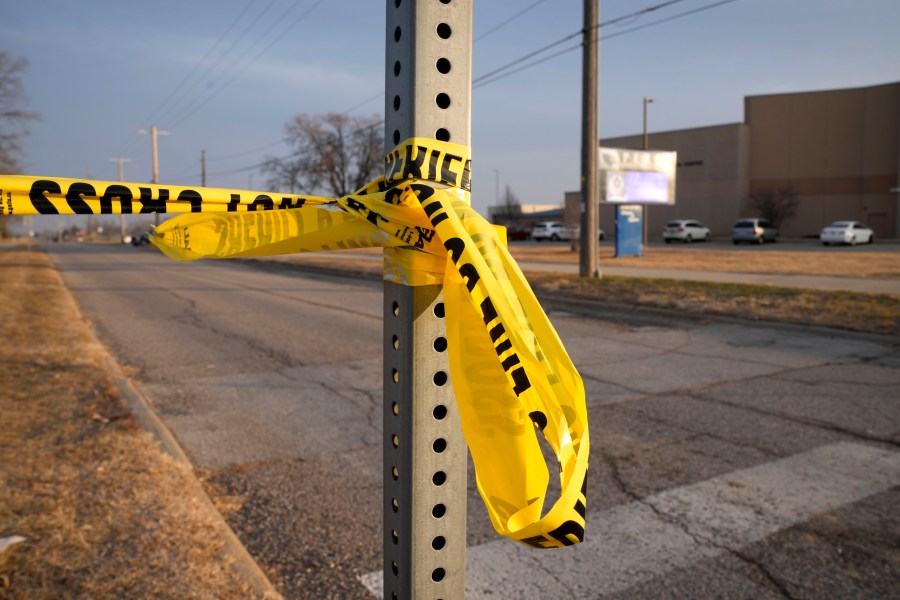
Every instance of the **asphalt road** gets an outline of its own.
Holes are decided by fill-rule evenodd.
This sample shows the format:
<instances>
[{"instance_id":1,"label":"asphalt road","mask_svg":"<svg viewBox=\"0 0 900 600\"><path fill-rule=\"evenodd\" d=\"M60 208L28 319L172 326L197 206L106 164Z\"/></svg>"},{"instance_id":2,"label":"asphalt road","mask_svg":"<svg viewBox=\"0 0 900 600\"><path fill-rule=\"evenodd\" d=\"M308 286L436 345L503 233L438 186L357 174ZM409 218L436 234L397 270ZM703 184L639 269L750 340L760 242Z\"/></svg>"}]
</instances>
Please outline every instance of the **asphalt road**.
<instances>
[{"instance_id":1,"label":"asphalt road","mask_svg":"<svg viewBox=\"0 0 900 600\"><path fill-rule=\"evenodd\" d=\"M586 383L592 441L586 543L561 550L538 552L496 537L469 475L467 588L471 598L896 598L900 573L900 353L897 340L735 322L661 320L639 323L624 315L599 319L551 309L551 318ZM181 442L217 505L257 561L288 598L367 598L378 585L381 566L381 284L311 275L232 262L173 263L150 249L61 245L48 248L59 270L100 337Z\"/></svg>"}]
</instances>

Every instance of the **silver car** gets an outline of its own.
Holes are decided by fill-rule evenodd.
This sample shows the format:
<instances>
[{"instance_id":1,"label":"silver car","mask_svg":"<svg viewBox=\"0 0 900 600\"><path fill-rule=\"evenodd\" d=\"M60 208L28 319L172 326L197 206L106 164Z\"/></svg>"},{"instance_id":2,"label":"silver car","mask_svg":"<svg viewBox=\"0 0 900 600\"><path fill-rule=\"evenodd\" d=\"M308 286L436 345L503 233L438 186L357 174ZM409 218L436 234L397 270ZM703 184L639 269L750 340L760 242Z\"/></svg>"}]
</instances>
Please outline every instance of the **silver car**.
<instances>
[{"instance_id":1,"label":"silver car","mask_svg":"<svg viewBox=\"0 0 900 600\"><path fill-rule=\"evenodd\" d=\"M662 236L666 243L670 243L674 240L676 240L688 243L695 241L709 241L711 237L711 233L709 229L700 222L696 220L674 220L667 223L662 233Z\"/></svg>"},{"instance_id":2,"label":"silver car","mask_svg":"<svg viewBox=\"0 0 900 600\"><path fill-rule=\"evenodd\" d=\"M873 243L874 239L874 232L864 224L856 221L839 221L830 224L821 230L820 235L820 241L826 246L832 243L855 245L859 243Z\"/></svg>"},{"instance_id":3,"label":"silver car","mask_svg":"<svg viewBox=\"0 0 900 600\"><path fill-rule=\"evenodd\" d=\"M767 241L776 242L777 240L778 230L769 223L766 219L758 218L744 218L737 221L734 225L732 231L732 240L735 245L744 242L762 244Z\"/></svg>"}]
</instances>

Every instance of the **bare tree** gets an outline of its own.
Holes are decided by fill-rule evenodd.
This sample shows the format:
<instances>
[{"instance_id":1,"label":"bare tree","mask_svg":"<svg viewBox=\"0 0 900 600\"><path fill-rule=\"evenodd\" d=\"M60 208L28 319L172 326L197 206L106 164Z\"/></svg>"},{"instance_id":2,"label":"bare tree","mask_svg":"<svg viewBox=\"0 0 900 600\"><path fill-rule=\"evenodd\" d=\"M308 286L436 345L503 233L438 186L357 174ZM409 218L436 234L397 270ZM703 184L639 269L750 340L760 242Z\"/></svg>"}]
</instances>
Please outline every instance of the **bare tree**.
<instances>
[{"instance_id":1,"label":"bare tree","mask_svg":"<svg viewBox=\"0 0 900 600\"><path fill-rule=\"evenodd\" d=\"M507 224L512 224L515 218L516 217L521 214L521 206L518 197L513 192L510 186L507 185L501 202L501 206L503 217L507 222Z\"/></svg>"},{"instance_id":2,"label":"bare tree","mask_svg":"<svg viewBox=\"0 0 900 600\"><path fill-rule=\"evenodd\" d=\"M19 160L23 153L21 140L29 133L26 127L28 121L40 118L38 113L26 110L29 100L24 91L21 76L27 68L29 62L24 58L16 58L5 52L0 52L0 173L13 174L21 171Z\"/></svg>"},{"instance_id":3,"label":"bare tree","mask_svg":"<svg viewBox=\"0 0 900 600\"><path fill-rule=\"evenodd\" d=\"M294 151L287 157L267 157L261 168L263 172L269 175L268 184L275 188L297 193L323 194L335 197L343 196L353 193L370 181L381 171L383 155L382 119L376 115L368 117L356 117L336 113L314 116L303 114L298 115L285 125L287 143Z\"/></svg>"},{"instance_id":4,"label":"bare tree","mask_svg":"<svg viewBox=\"0 0 900 600\"><path fill-rule=\"evenodd\" d=\"M31 120L39 119L39 114L26 110L29 101L20 77L28 67L27 59L14 57L8 53L0 51L0 174L13 174L21 172L20 158L23 154L22 140L28 133L26 123ZM0 237L5 237L9 223L8 217L0 217Z\"/></svg>"},{"instance_id":5,"label":"bare tree","mask_svg":"<svg viewBox=\"0 0 900 600\"><path fill-rule=\"evenodd\" d=\"M762 188L750 193L750 203L753 208L758 211L761 217L767 219L774 227L779 228L786 221L796 215L799 203L798 194L791 186L785 185L774 188Z\"/></svg>"}]
</instances>

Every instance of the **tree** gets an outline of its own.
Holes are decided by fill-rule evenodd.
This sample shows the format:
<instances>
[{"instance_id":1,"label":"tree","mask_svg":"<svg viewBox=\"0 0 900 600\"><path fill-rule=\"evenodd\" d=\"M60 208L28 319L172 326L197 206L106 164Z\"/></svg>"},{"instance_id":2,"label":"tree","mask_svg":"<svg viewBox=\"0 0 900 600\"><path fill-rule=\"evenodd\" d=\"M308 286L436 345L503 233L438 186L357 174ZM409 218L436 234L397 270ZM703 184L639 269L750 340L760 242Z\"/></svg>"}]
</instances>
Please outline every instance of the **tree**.
<instances>
[{"instance_id":1,"label":"tree","mask_svg":"<svg viewBox=\"0 0 900 600\"><path fill-rule=\"evenodd\" d=\"M21 172L19 160L23 153L21 140L29 133L26 127L28 121L40 118L38 113L25 110L29 100L24 91L21 76L27 68L29 62L23 58L15 58L6 52L0 52L0 173L9 174Z\"/></svg>"},{"instance_id":2,"label":"tree","mask_svg":"<svg viewBox=\"0 0 900 600\"><path fill-rule=\"evenodd\" d=\"M508 224L512 224L515 217L521 214L521 206L518 197L513 192L510 186L507 184L501 204L501 208L503 217L507 222Z\"/></svg>"},{"instance_id":3,"label":"tree","mask_svg":"<svg viewBox=\"0 0 900 600\"><path fill-rule=\"evenodd\" d=\"M780 228L785 221L796 215L799 203L798 194L791 186L786 185L773 188L762 188L750 194L750 205L758 211L761 217L766 219L776 228Z\"/></svg>"},{"instance_id":4,"label":"tree","mask_svg":"<svg viewBox=\"0 0 900 600\"><path fill-rule=\"evenodd\" d=\"M0 51L0 174L13 174L21 172L20 158L23 154L22 140L28 133L26 122L40 118L38 114L24 109L28 104L28 99L24 92L21 76L28 66L28 61L23 58L16 58L5 52ZM8 217L0 217L0 239L6 235L9 222Z\"/></svg>"},{"instance_id":5,"label":"tree","mask_svg":"<svg viewBox=\"0 0 900 600\"><path fill-rule=\"evenodd\" d=\"M380 174L384 152L381 118L376 115L368 117L356 117L335 113L316 116L300 114L287 123L285 140L293 151L287 158L267 157L261 168L263 172L269 175L268 184L274 188L292 193L322 194L334 197L346 196L356 191Z\"/></svg>"}]
</instances>

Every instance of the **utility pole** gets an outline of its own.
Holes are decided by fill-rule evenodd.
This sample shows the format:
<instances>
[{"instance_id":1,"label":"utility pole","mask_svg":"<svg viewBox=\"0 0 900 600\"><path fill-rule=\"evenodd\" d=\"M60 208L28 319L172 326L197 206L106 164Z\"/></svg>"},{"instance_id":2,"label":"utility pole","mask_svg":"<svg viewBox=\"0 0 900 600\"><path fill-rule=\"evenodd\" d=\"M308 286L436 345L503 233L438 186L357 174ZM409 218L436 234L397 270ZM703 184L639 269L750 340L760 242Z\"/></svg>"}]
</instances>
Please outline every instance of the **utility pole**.
<instances>
[{"instance_id":1,"label":"utility pole","mask_svg":"<svg viewBox=\"0 0 900 600\"><path fill-rule=\"evenodd\" d=\"M598 26L600 9L598 0L584 0L583 61L582 83L583 89L582 104L581 176L582 190L580 253L579 273L581 277L600 277L598 265L598 168L597 160L598 130L597 102L598 96L599 31Z\"/></svg>"},{"instance_id":2,"label":"utility pole","mask_svg":"<svg viewBox=\"0 0 900 600\"><path fill-rule=\"evenodd\" d=\"M207 157L206 150L201 150L201 186L206 188L207 182Z\"/></svg>"},{"instance_id":3,"label":"utility pole","mask_svg":"<svg viewBox=\"0 0 900 600\"><path fill-rule=\"evenodd\" d=\"M643 99L643 150L649 150L648 120L648 104L653 103L654 102L653 98L645 97ZM643 214L642 218L643 222L643 243L646 248L649 241L648 234L649 206L645 204L643 207Z\"/></svg>"},{"instance_id":4,"label":"utility pole","mask_svg":"<svg viewBox=\"0 0 900 600\"><path fill-rule=\"evenodd\" d=\"M384 282L384 380L383 389L384 481L383 598L388 599L438 598L455 599L465 597L467 466L467 451L449 375L443 298L440 285L410 286L389 281ZM471 122L471 50L472 0L421 2L390 0L386 1L385 153L405 139L416 136L469 145Z\"/></svg>"},{"instance_id":5,"label":"utility pole","mask_svg":"<svg viewBox=\"0 0 900 600\"><path fill-rule=\"evenodd\" d=\"M156 126L152 126L149 131L145 129L138 130L138 134L150 134L151 138L152 164L152 184L159 184L158 159L158 150L157 137L160 135L170 135L170 132L166 131L158 130ZM159 226L159 213L155 213L155 225Z\"/></svg>"},{"instance_id":6,"label":"utility pole","mask_svg":"<svg viewBox=\"0 0 900 600\"><path fill-rule=\"evenodd\" d=\"M132 162L130 158L125 158L120 156L107 159L110 161L117 162L118 166L118 181L125 181L124 176L124 169L123 164ZM120 214L120 232L121 242L125 244L126 230L124 214Z\"/></svg>"}]
</instances>

